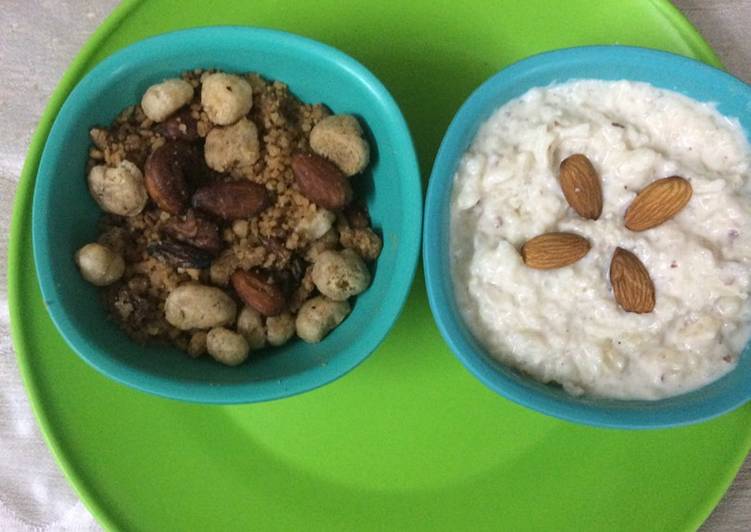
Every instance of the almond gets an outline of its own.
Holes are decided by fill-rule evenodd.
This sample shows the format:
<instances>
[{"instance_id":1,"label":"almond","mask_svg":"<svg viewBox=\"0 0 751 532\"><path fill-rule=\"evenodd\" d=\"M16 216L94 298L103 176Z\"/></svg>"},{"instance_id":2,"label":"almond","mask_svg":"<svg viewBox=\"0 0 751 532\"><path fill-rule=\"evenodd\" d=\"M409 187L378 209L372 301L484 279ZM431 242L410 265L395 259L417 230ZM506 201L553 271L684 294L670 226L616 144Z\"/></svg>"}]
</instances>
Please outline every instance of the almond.
<instances>
[{"instance_id":1,"label":"almond","mask_svg":"<svg viewBox=\"0 0 751 532\"><path fill-rule=\"evenodd\" d=\"M568 203L581 217L594 220L598 219L601 214L603 205L603 197L600 178L589 159L584 154L574 154L562 161L560 167L559 182L563 193Z\"/></svg>"},{"instance_id":2,"label":"almond","mask_svg":"<svg viewBox=\"0 0 751 532\"><path fill-rule=\"evenodd\" d=\"M528 267L536 269L553 269L563 267L575 263L587 254L591 247L590 243L584 238L576 234L559 232L552 232L537 236L525 243L520 250L524 262Z\"/></svg>"},{"instance_id":3,"label":"almond","mask_svg":"<svg viewBox=\"0 0 751 532\"><path fill-rule=\"evenodd\" d=\"M144 181L148 195L159 208L171 214L179 214L185 211L189 198L189 189L184 166L182 162L183 158L183 144L176 142L168 142L156 149L146 160L144 170Z\"/></svg>"},{"instance_id":4,"label":"almond","mask_svg":"<svg viewBox=\"0 0 751 532\"><path fill-rule=\"evenodd\" d=\"M231 281L234 288L241 300L247 305L253 308L265 316L274 316L283 312L286 307L285 297L283 292L269 276L257 271L236 270L231 277Z\"/></svg>"},{"instance_id":5,"label":"almond","mask_svg":"<svg viewBox=\"0 0 751 532\"><path fill-rule=\"evenodd\" d=\"M684 178L677 176L672 176L654 181L637 195L625 213L625 226L632 231L643 231L658 226L676 215L689 201L692 195L692 188L690 183Z\"/></svg>"},{"instance_id":6,"label":"almond","mask_svg":"<svg viewBox=\"0 0 751 532\"><path fill-rule=\"evenodd\" d=\"M241 181L219 182L197 189L192 198L192 205L196 208L221 219L229 221L252 217L264 210L270 203L267 191L264 186L248 181Z\"/></svg>"},{"instance_id":7,"label":"almond","mask_svg":"<svg viewBox=\"0 0 751 532\"><path fill-rule=\"evenodd\" d=\"M337 166L317 154L298 153L292 157L292 168L299 188L303 195L317 205L327 209L339 209L347 205L352 200L352 189L344 174Z\"/></svg>"},{"instance_id":8,"label":"almond","mask_svg":"<svg viewBox=\"0 0 751 532\"><path fill-rule=\"evenodd\" d=\"M655 305L655 289L652 281L645 267L636 255L618 246L612 258L610 268L610 280L616 301L626 312L643 313L651 313Z\"/></svg>"}]
</instances>

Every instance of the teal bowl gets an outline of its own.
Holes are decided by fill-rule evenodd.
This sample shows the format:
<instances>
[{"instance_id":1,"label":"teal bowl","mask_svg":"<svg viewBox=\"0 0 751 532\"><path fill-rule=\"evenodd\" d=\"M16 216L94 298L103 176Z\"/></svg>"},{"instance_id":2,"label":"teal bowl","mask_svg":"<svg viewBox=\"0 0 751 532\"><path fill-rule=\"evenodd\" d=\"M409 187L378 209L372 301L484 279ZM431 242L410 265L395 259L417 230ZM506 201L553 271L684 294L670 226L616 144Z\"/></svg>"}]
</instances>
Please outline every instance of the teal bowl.
<instances>
[{"instance_id":1,"label":"teal bowl","mask_svg":"<svg viewBox=\"0 0 751 532\"><path fill-rule=\"evenodd\" d=\"M137 389L170 398L203 403L244 403L282 398L319 387L347 373L373 352L394 324L406 300L414 276L420 248L422 201L419 171L410 133L400 110L386 88L364 66L342 52L315 41L279 31L239 27L209 27L166 34L143 40L110 56L95 67L76 86L63 105L53 125L41 158L33 199L32 228L34 258L42 294L52 320L73 351L106 376ZM207 357L192 360L172 347L136 345L106 316L96 289L82 280L72 257L77 249L96 238L100 211L88 193L85 172L89 143L88 130L93 125L109 124L124 107L137 103L149 85L197 67L239 72L253 71L272 79L283 81L302 101L326 103L333 111L356 114L367 124L375 154L369 172L355 183L356 194L365 198L375 227L382 232L384 248L374 267L372 286L358 297L348 318L319 344L306 344L299 339L235 368L224 367Z\"/></svg>"},{"instance_id":2,"label":"teal bowl","mask_svg":"<svg viewBox=\"0 0 751 532\"><path fill-rule=\"evenodd\" d=\"M639 401L611 400L570 396L559 387L542 384L496 361L473 336L462 319L456 304L451 274L449 239L449 211L453 177L461 156L470 145L479 127L498 107L533 88L576 79L627 80L647 82L658 87L678 92L702 102L714 102L721 113L739 119L747 137L751 139L751 87L722 71L691 59L661 51L621 46L595 46L559 50L531 57L506 68L482 84L460 108L443 139L432 170L426 201L423 246L424 269L430 306L441 334L464 366L489 388L515 402L543 413L578 423L615 428L660 428L699 422L727 412L751 400L751 348L747 345L735 369L720 379L696 391L656 401Z\"/></svg>"}]
</instances>

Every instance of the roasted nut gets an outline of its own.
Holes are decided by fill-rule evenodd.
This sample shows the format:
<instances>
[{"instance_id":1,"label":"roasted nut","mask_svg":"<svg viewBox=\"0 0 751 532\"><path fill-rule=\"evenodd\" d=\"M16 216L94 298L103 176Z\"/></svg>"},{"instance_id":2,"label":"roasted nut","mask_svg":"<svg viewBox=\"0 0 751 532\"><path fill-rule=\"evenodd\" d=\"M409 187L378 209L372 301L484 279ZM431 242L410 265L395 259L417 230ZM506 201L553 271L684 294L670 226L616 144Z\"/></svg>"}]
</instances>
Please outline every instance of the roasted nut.
<instances>
[{"instance_id":1,"label":"roasted nut","mask_svg":"<svg viewBox=\"0 0 751 532\"><path fill-rule=\"evenodd\" d=\"M370 151L368 143L364 140L361 126L355 117L351 115L333 115L323 119L313 127L310 136L310 146L317 154L321 155L334 162L348 177L361 172L369 164Z\"/></svg>"},{"instance_id":2,"label":"roasted nut","mask_svg":"<svg viewBox=\"0 0 751 532\"><path fill-rule=\"evenodd\" d=\"M155 258L176 267L201 269L208 268L211 264L213 254L209 252L195 247L188 244L169 240L166 240L150 244L147 248L147 252Z\"/></svg>"},{"instance_id":3,"label":"roasted nut","mask_svg":"<svg viewBox=\"0 0 751 532\"><path fill-rule=\"evenodd\" d=\"M233 322L236 315L236 305L232 298L219 288L197 284L186 284L178 287L171 292L165 302L165 317L169 323L180 330L203 329L225 325Z\"/></svg>"},{"instance_id":4,"label":"roasted nut","mask_svg":"<svg viewBox=\"0 0 751 532\"><path fill-rule=\"evenodd\" d=\"M240 181L220 182L200 188L193 194L192 203L194 207L223 220L231 221L236 219L247 218L254 216L266 208L269 204L268 193L264 187L246 180Z\"/></svg>"},{"instance_id":5,"label":"roasted nut","mask_svg":"<svg viewBox=\"0 0 751 532\"><path fill-rule=\"evenodd\" d=\"M103 165L95 166L90 170L88 177L88 184L91 195L100 207L106 212L122 216L133 216L140 213L146 205L148 198L143 175L136 165L127 160L123 160L117 167L109 168Z\"/></svg>"},{"instance_id":6,"label":"roasted nut","mask_svg":"<svg viewBox=\"0 0 751 532\"><path fill-rule=\"evenodd\" d=\"M367 208L359 202L353 202L344 209L343 213L348 226L354 229L364 229L370 227L370 219Z\"/></svg>"},{"instance_id":7,"label":"roasted nut","mask_svg":"<svg viewBox=\"0 0 751 532\"><path fill-rule=\"evenodd\" d=\"M244 306L239 315L237 321L237 332L243 335L252 350L260 349L266 344L266 331L262 315L254 308L248 306Z\"/></svg>"},{"instance_id":8,"label":"roasted nut","mask_svg":"<svg viewBox=\"0 0 751 532\"><path fill-rule=\"evenodd\" d=\"M243 336L239 334L222 327L215 327L210 330L206 338L206 348L211 357L225 365L232 366L239 365L247 359L249 351L249 345Z\"/></svg>"},{"instance_id":9,"label":"roasted nut","mask_svg":"<svg viewBox=\"0 0 751 532\"><path fill-rule=\"evenodd\" d=\"M196 331L191 337L187 349L188 354L192 357L196 358L206 353L207 351L207 331Z\"/></svg>"},{"instance_id":10,"label":"roasted nut","mask_svg":"<svg viewBox=\"0 0 751 532\"><path fill-rule=\"evenodd\" d=\"M371 275L361 257L351 250L347 249L343 251L325 251L319 254L313 266L312 275L313 282L322 294L335 301L343 301L364 291L370 283Z\"/></svg>"},{"instance_id":11,"label":"roasted nut","mask_svg":"<svg viewBox=\"0 0 751 532\"><path fill-rule=\"evenodd\" d=\"M145 184L149 196L159 208L172 214L181 214L187 207L189 196L189 188L185 170L186 165L192 157L192 151L186 148L187 145L179 142L168 142L155 150L147 159L145 165Z\"/></svg>"},{"instance_id":12,"label":"roasted nut","mask_svg":"<svg viewBox=\"0 0 751 532\"><path fill-rule=\"evenodd\" d=\"M200 137L197 128L197 120L193 117L190 109L186 108L174 114L155 127L155 130L165 138L171 140L183 140L189 142L197 141Z\"/></svg>"},{"instance_id":13,"label":"roasted nut","mask_svg":"<svg viewBox=\"0 0 751 532\"><path fill-rule=\"evenodd\" d=\"M344 175L334 164L315 154L298 153L292 157L292 168L299 188L303 195L318 206L328 209L340 209L349 203L352 198L352 190L349 182Z\"/></svg>"},{"instance_id":14,"label":"roasted nut","mask_svg":"<svg viewBox=\"0 0 751 532\"><path fill-rule=\"evenodd\" d=\"M181 242L189 244L196 248L206 251L214 255L219 252L222 244L217 225L196 213L191 209L183 216L177 217L173 217L164 225L162 229L165 234Z\"/></svg>"},{"instance_id":15,"label":"roasted nut","mask_svg":"<svg viewBox=\"0 0 751 532\"><path fill-rule=\"evenodd\" d=\"M115 282L121 278L125 270L125 264L122 256L116 253L110 249L98 243L91 243L84 246L77 251L75 255L75 261L79 268L82 276L86 281L96 286L106 286Z\"/></svg>"},{"instance_id":16,"label":"roasted nut","mask_svg":"<svg viewBox=\"0 0 751 532\"><path fill-rule=\"evenodd\" d=\"M331 228L328 232L318 239L312 242L311 243L305 253L305 260L311 263L314 263L319 254L327 250L332 250L337 248L339 243L339 235L335 228Z\"/></svg>"},{"instance_id":17,"label":"roasted nut","mask_svg":"<svg viewBox=\"0 0 751 532\"><path fill-rule=\"evenodd\" d=\"M211 121L218 125L227 125L232 124L248 113L252 106L252 88L246 80L236 75L218 72L207 76L202 80L201 102L206 113Z\"/></svg>"},{"instance_id":18,"label":"roasted nut","mask_svg":"<svg viewBox=\"0 0 751 532\"><path fill-rule=\"evenodd\" d=\"M204 151L205 161L210 168L219 172L230 172L237 169L242 173L247 173L258 159L260 151L257 127L254 123L243 117L235 124L230 126L213 128L206 136Z\"/></svg>"},{"instance_id":19,"label":"roasted nut","mask_svg":"<svg viewBox=\"0 0 751 532\"><path fill-rule=\"evenodd\" d=\"M342 229L340 235L340 242L344 248L352 249L366 261L372 261L378 258L382 249L382 240L370 227L360 228L355 229L349 228Z\"/></svg>"},{"instance_id":20,"label":"roasted nut","mask_svg":"<svg viewBox=\"0 0 751 532\"><path fill-rule=\"evenodd\" d=\"M160 83L153 85L146 90L141 102L141 106L145 115L150 119L156 122L160 122L192 100L194 91L192 85L184 80L175 78L166 80Z\"/></svg>"},{"instance_id":21,"label":"roasted nut","mask_svg":"<svg viewBox=\"0 0 751 532\"><path fill-rule=\"evenodd\" d=\"M305 302L300 309L297 315L295 323L297 335L306 342L311 343L320 342L327 334L341 323L350 312L350 304L346 301L334 301L324 296L318 296Z\"/></svg>"},{"instance_id":22,"label":"roasted nut","mask_svg":"<svg viewBox=\"0 0 751 532\"><path fill-rule=\"evenodd\" d=\"M272 278L257 271L238 270L231 275L231 282L235 290L242 301L265 316L272 316L280 314L286 308L286 303L284 293L276 284Z\"/></svg>"},{"instance_id":23,"label":"roasted nut","mask_svg":"<svg viewBox=\"0 0 751 532\"><path fill-rule=\"evenodd\" d=\"M299 220L295 228L296 232L309 240L315 240L321 237L329 231L336 219L336 215L332 212L323 208L317 208L314 212L306 214L303 218Z\"/></svg>"},{"instance_id":24,"label":"roasted nut","mask_svg":"<svg viewBox=\"0 0 751 532\"><path fill-rule=\"evenodd\" d=\"M276 316L269 317L266 321L267 335L266 337L270 345L275 346L280 346L285 344L295 333L295 320L291 314L286 312Z\"/></svg>"}]
</instances>

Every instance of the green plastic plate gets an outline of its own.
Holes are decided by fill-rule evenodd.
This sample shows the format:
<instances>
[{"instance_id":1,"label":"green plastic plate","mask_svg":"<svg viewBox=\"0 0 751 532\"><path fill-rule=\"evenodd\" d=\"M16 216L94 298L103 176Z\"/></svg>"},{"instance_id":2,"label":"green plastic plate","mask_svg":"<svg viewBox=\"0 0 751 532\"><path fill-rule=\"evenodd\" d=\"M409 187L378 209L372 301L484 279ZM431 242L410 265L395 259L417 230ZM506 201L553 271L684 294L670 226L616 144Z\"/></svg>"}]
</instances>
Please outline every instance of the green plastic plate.
<instances>
[{"instance_id":1,"label":"green plastic plate","mask_svg":"<svg viewBox=\"0 0 751 532\"><path fill-rule=\"evenodd\" d=\"M662 48L718 64L718 58L679 13L665 1L629 0L388 1L155 1L125 2L98 30L68 70L50 102L32 142L16 198L9 257L9 289L14 343L31 400L49 445L78 493L105 527L128 530L613 530L682 530L696 528L712 510L732 480L751 444L751 406L701 425L664 431L626 432L577 426L524 410L488 390L463 369L440 338L429 311L420 274L403 315L381 348L351 374L315 392L271 403L229 407L186 404L153 397L113 383L91 369L68 348L51 323L38 290L30 244L30 206L36 168L49 127L64 98L84 72L108 54L143 37L179 28L217 24L242 24L281 28L335 45L364 63L391 89L409 121L419 152L423 175L428 174L438 143L457 107L478 84L508 63L543 50L584 44L619 43Z\"/></svg>"}]
</instances>

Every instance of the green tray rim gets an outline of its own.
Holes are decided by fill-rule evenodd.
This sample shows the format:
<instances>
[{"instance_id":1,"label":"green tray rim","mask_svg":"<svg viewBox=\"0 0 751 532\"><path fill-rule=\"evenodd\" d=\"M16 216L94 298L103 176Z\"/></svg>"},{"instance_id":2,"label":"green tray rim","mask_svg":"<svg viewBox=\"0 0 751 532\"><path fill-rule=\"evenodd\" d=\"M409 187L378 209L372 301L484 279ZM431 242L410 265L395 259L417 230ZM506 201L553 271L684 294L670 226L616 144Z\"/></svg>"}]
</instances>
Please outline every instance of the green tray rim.
<instances>
[{"instance_id":1,"label":"green tray rim","mask_svg":"<svg viewBox=\"0 0 751 532\"><path fill-rule=\"evenodd\" d=\"M20 176L13 203L9 238L7 270L8 303L10 315L11 338L22 379L44 439L65 476L81 500L100 525L109 530L119 530L118 524L83 479L61 443L43 405L42 395L35 381L22 330L19 301L23 298L17 280L21 276L20 245L24 228L23 214L29 210L33 196L35 177L42 151L53 122L68 95L89 66L91 60L102 44L144 0L123 0L92 34L68 66L51 96L41 116L31 140ZM649 0L669 21L697 57L706 62L724 68L720 58L694 26L670 0ZM731 485L751 448L751 429L744 440L744 448L727 472L722 482L718 483L716 491L687 522L693 530L698 529L715 508Z\"/></svg>"}]
</instances>

